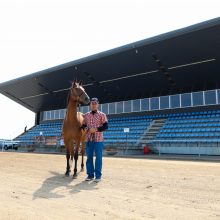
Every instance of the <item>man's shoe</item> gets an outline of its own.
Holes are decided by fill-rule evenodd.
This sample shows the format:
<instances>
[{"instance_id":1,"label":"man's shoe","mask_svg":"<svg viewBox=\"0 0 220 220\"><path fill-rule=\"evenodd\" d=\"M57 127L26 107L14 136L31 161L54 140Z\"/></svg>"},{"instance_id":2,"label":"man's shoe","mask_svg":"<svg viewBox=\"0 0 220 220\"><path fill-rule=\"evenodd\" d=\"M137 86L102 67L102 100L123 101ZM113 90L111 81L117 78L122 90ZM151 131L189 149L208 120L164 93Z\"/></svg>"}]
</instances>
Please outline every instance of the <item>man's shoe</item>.
<instances>
[{"instance_id":1,"label":"man's shoe","mask_svg":"<svg viewBox=\"0 0 220 220\"><path fill-rule=\"evenodd\" d=\"M93 177L88 177L84 180L87 181L91 181L95 178Z\"/></svg>"},{"instance_id":2,"label":"man's shoe","mask_svg":"<svg viewBox=\"0 0 220 220\"><path fill-rule=\"evenodd\" d=\"M101 179L99 178L97 179L96 177L95 182L97 183L101 181Z\"/></svg>"}]
</instances>

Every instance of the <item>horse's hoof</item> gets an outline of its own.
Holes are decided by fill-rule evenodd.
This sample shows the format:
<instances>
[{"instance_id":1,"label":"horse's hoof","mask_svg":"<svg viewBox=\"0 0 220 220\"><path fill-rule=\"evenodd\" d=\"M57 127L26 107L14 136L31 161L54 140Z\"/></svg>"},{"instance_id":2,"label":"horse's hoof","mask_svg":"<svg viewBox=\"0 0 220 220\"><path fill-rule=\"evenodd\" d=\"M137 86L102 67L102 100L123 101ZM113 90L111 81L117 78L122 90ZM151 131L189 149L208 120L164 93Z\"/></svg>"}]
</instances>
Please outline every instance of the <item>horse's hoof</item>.
<instances>
[{"instance_id":1,"label":"horse's hoof","mask_svg":"<svg viewBox=\"0 0 220 220\"><path fill-rule=\"evenodd\" d=\"M73 179L76 179L77 178L77 174L74 174L73 177Z\"/></svg>"},{"instance_id":2,"label":"horse's hoof","mask_svg":"<svg viewBox=\"0 0 220 220\"><path fill-rule=\"evenodd\" d=\"M69 176L69 172L67 172L66 171L65 176Z\"/></svg>"}]
</instances>

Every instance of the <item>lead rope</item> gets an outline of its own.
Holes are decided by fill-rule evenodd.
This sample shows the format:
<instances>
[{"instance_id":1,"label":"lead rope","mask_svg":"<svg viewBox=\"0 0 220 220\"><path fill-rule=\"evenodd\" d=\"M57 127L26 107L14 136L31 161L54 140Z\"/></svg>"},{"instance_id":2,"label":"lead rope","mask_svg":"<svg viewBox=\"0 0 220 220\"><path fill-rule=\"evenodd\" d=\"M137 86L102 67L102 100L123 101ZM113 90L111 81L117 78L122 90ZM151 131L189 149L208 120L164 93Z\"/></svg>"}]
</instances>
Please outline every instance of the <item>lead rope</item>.
<instances>
[{"instance_id":1,"label":"lead rope","mask_svg":"<svg viewBox=\"0 0 220 220\"><path fill-rule=\"evenodd\" d=\"M81 106L82 105L78 104L78 110L80 113Z\"/></svg>"},{"instance_id":2,"label":"lead rope","mask_svg":"<svg viewBox=\"0 0 220 220\"><path fill-rule=\"evenodd\" d=\"M78 102L78 112L80 112L81 106ZM80 142L80 144L80 150L82 150L81 148L82 146Z\"/></svg>"}]
</instances>

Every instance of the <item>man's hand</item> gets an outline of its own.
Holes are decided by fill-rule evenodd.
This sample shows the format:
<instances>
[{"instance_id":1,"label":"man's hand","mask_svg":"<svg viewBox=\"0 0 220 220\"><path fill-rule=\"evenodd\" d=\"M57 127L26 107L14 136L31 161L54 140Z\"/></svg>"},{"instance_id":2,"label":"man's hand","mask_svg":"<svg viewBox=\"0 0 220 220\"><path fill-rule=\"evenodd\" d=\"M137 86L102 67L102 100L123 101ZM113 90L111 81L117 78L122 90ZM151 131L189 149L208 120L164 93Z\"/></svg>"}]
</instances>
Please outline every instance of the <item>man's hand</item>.
<instances>
[{"instance_id":1,"label":"man's hand","mask_svg":"<svg viewBox=\"0 0 220 220\"><path fill-rule=\"evenodd\" d=\"M90 128L89 131L89 133L93 133L92 134L96 132L97 130L97 128Z\"/></svg>"}]
</instances>

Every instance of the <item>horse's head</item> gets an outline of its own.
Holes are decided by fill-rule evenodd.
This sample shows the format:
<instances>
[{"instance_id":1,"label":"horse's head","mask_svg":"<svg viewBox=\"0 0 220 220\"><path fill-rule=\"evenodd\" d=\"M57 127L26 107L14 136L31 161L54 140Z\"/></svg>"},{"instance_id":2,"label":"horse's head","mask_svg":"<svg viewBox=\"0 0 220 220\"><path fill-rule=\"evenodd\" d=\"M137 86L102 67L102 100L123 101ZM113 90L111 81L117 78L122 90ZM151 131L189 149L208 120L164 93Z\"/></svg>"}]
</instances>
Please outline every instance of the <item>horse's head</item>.
<instances>
[{"instance_id":1,"label":"horse's head","mask_svg":"<svg viewBox=\"0 0 220 220\"><path fill-rule=\"evenodd\" d=\"M90 99L82 85L82 82L79 82L76 81L72 82L72 85L70 91L70 97L72 100L77 102L81 104L89 104L90 100Z\"/></svg>"}]
</instances>

